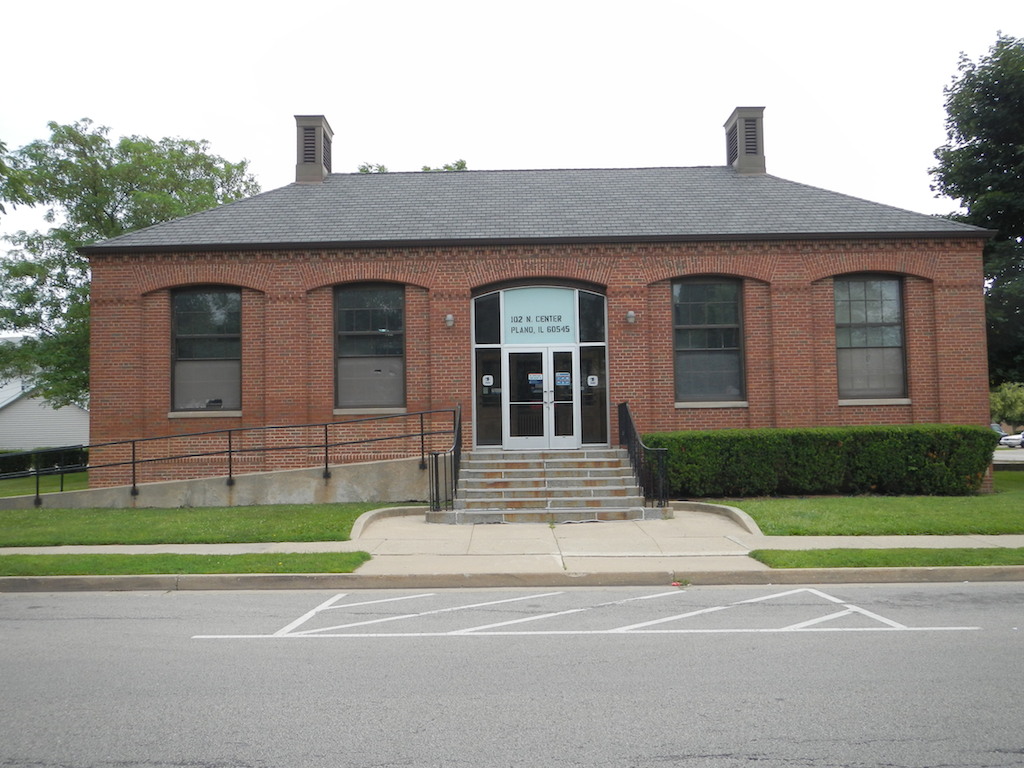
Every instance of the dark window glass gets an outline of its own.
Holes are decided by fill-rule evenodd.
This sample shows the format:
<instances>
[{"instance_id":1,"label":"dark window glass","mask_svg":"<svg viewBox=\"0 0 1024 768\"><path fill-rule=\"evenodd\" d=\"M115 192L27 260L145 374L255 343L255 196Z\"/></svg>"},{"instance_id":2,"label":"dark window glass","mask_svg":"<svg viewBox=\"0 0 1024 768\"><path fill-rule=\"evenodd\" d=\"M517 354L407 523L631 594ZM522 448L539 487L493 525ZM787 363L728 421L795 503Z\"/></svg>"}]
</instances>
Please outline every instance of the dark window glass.
<instances>
[{"instance_id":1,"label":"dark window glass","mask_svg":"<svg viewBox=\"0 0 1024 768\"><path fill-rule=\"evenodd\" d=\"M476 441L478 445L500 445L502 439L501 376L501 351L496 348L485 348L476 350Z\"/></svg>"},{"instance_id":2,"label":"dark window glass","mask_svg":"<svg viewBox=\"0 0 1024 768\"><path fill-rule=\"evenodd\" d=\"M605 313L605 296L580 290L579 295L579 342L604 342L606 338Z\"/></svg>"},{"instance_id":3,"label":"dark window glass","mask_svg":"<svg viewBox=\"0 0 1024 768\"><path fill-rule=\"evenodd\" d=\"M500 317L499 294L495 293L477 298L474 302L475 340L477 344L500 344Z\"/></svg>"},{"instance_id":4,"label":"dark window glass","mask_svg":"<svg viewBox=\"0 0 1024 768\"><path fill-rule=\"evenodd\" d=\"M172 333L173 363L172 410L203 410L218 409L237 410L241 408L241 291L233 288L200 288L175 291L172 297Z\"/></svg>"},{"instance_id":5,"label":"dark window glass","mask_svg":"<svg viewBox=\"0 0 1024 768\"><path fill-rule=\"evenodd\" d=\"M676 400L681 401L722 400L743 400L745 390L742 351L741 303L741 284L738 280L696 279L673 283L673 309Z\"/></svg>"},{"instance_id":6,"label":"dark window glass","mask_svg":"<svg viewBox=\"0 0 1024 768\"><path fill-rule=\"evenodd\" d=\"M834 283L838 382L839 397L845 399L906 397L904 337L902 302L902 284L901 279L877 276L855 276L835 279Z\"/></svg>"},{"instance_id":7,"label":"dark window glass","mask_svg":"<svg viewBox=\"0 0 1024 768\"><path fill-rule=\"evenodd\" d=\"M380 284L360 284L337 287L335 295L336 371L336 406L341 407L402 407L405 403L404 323L404 290L403 286Z\"/></svg>"}]
</instances>

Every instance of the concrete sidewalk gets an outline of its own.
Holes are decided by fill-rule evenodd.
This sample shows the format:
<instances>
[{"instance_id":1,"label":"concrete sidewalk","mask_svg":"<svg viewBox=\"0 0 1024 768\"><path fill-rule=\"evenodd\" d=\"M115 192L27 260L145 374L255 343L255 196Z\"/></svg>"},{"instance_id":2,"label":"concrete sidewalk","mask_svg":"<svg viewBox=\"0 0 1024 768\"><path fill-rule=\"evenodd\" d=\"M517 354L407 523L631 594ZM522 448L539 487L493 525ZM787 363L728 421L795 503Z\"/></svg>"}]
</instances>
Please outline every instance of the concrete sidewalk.
<instances>
[{"instance_id":1,"label":"concrete sidewalk","mask_svg":"<svg viewBox=\"0 0 1024 768\"><path fill-rule=\"evenodd\" d=\"M353 528L352 541L342 542L119 546L74 546L0 549L2 554L149 553L232 554L242 553L367 551L374 557L352 574L189 576L0 578L0 591L87 589L381 588L408 587L670 584L676 582L711 584L748 583L828 583L878 581L947 581L1024 580L1024 566L967 568L817 569L772 570L747 556L752 549L1024 547L1024 535L998 536L771 537L762 535L753 521L739 509L689 502L674 503L674 519L558 524L443 525L426 523L424 507L389 508L364 514Z\"/></svg>"}]
</instances>

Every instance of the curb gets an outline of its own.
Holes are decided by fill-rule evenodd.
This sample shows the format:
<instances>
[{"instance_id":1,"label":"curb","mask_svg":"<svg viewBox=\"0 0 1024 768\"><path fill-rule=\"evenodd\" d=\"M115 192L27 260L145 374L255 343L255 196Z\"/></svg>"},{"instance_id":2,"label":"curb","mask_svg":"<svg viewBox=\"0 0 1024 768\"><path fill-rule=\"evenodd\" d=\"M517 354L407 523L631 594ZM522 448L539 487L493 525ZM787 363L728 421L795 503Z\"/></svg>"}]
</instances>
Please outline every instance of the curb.
<instances>
[{"instance_id":1,"label":"curb","mask_svg":"<svg viewBox=\"0 0 1024 768\"><path fill-rule=\"evenodd\" d=\"M552 587L665 586L675 583L694 586L733 585L998 582L1024 581L1024 566L985 566L977 567L792 569L756 571L666 571L609 573L487 574L413 574L391 575L329 574L240 574L204 575L90 576L0 577L0 593L96 591L198 591L344 589L414 589Z\"/></svg>"},{"instance_id":2,"label":"curb","mask_svg":"<svg viewBox=\"0 0 1024 768\"><path fill-rule=\"evenodd\" d=\"M389 507L374 509L363 513L355 520L349 535L349 541L356 542L363 534L366 528L375 521L395 517L425 514L429 507L422 505L411 506Z\"/></svg>"}]
</instances>

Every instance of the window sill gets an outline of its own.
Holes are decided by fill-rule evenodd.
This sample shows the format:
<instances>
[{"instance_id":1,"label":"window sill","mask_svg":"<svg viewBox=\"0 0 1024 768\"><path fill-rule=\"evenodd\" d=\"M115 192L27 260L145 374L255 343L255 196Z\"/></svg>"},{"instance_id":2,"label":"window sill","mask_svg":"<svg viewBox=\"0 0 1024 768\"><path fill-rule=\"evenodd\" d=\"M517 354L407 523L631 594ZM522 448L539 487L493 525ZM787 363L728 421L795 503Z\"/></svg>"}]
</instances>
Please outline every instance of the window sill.
<instances>
[{"instance_id":1,"label":"window sill","mask_svg":"<svg viewBox=\"0 0 1024 768\"><path fill-rule=\"evenodd\" d=\"M863 399L841 399L837 402L839 406L879 406L902 405L909 405L913 402L908 398L865 398Z\"/></svg>"},{"instance_id":2,"label":"window sill","mask_svg":"<svg viewBox=\"0 0 1024 768\"><path fill-rule=\"evenodd\" d=\"M333 415L337 416L356 415L380 415L403 414L407 413L407 408L403 407L366 407L364 408L337 408L333 410Z\"/></svg>"},{"instance_id":3,"label":"window sill","mask_svg":"<svg viewBox=\"0 0 1024 768\"><path fill-rule=\"evenodd\" d=\"M168 418L173 419L206 418L239 418L243 415L241 410L196 410L194 411L173 411L168 413Z\"/></svg>"},{"instance_id":4,"label":"window sill","mask_svg":"<svg viewBox=\"0 0 1024 768\"><path fill-rule=\"evenodd\" d=\"M695 401L675 402L675 409L707 408L747 408L749 404L745 401Z\"/></svg>"}]
</instances>

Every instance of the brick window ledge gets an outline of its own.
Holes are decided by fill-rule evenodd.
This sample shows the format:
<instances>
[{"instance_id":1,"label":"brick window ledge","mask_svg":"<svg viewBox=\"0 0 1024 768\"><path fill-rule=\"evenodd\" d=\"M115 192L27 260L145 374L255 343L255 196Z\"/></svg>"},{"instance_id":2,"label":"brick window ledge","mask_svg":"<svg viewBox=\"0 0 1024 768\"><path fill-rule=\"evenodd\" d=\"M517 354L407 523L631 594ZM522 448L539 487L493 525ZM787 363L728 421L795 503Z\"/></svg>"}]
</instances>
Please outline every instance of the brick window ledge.
<instances>
[{"instance_id":1,"label":"brick window ledge","mask_svg":"<svg viewBox=\"0 0 1024 768\"><path fill-rule=\"evenodd\" d=\"M683 402L676 402L674 408L679 409L704 408L746 408L750 406L747 401L687 401Z\"/></svg>"},{"instance_id":2,"label":"brick window ledge","mask_svg":"<svg viewBox=\"0 0 1024 768\"><path fill-rule=\"evenodd\" d=\"M841 399L837 402L839 406L871 406L910 405L912 402L910 398L866 398L862 399Z\"/></svg>"},{"instance_id":3,"label":"brick window ledge","mask_svg":"<svg viewBox=\"0 0 1024 768\"><path fill-rule=\"evenodd\" d=\"M363 408L353 407L351 408L337 408L333 410L333 415L337 416L362 415L380 415L403 414L407 413L407 408L403 407L365 407Z\"/></svg>"},{"instance_id":4,"label":"brick window ledge","mask_svg":"<svg viewBox=\"0 0 1024 768\"><path fill-rule=\"evenodd\" d=\"M197 410L195 411L175 411L169 412L167 418L172 419L205 418L239 418L243 415L241 410Z\"/></svg>"}]
</instances>

